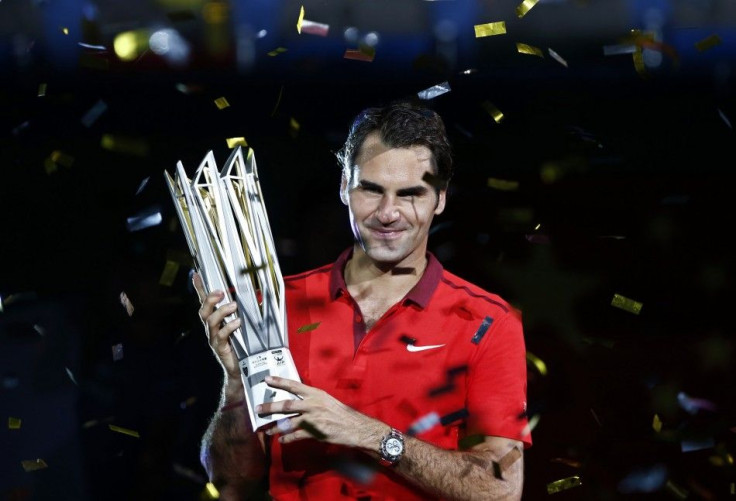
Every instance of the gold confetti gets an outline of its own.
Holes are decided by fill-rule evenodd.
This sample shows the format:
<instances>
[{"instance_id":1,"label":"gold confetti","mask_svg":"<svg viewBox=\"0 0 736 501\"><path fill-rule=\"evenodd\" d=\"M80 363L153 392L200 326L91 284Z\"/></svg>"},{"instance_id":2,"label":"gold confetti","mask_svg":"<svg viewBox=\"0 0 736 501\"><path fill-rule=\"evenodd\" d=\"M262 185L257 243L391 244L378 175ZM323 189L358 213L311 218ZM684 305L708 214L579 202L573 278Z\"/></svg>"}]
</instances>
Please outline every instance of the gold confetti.
<instances>
[{"instance_id":1,"label":"gold confetti","mask_svg":"<svg viewBox=\"0 0 736 501\"><path fill-rule=\"evenodd\" d=\"M50 157L53 162L61 165L65 167L71 167L74 161L74 158L58 150L52 152Z\"/></svg>"},{"instance_id":2,"label":"gold confetti","mask_svg":"<svg viewBox=\"0 0 736 501\"><path fill-rule=\"evenodd\" d=\"M11 429L20 429L21 427L21 418L9 417L8 420L8 428Z\"/></svg>"},{"instance_id":3,"label":"gold confetti","mask_svg":"<svg viewBox=\"0 0 736 501\"><path fill-rule=\"evenodd\" d=\"M64 35L68 35L69 33L69 29L66 27L62 27L61 30Z\"/></svg>"},{"instance_id":4,"label":"gold confetti","mask_svg":"<svg viewBox=\"0 0 736 501\"><path fill-rule=\"evenodd\" d=\"M492 116L496 123L500 123L504 118L503 113L494 105L490 101L486 101L482 103L482 107Z\"/></svg>"},{"instance_id":5,"label":"gold confetti","mask_svg":"<svg viewBox=\"0 0 736 501\"><path fill-rule=\"evenodd\" d=\"M159 280L159 284L170 287L173 283L178 273L180 265L176 261L167 260L163 271Z\"/></svg>"},{"instance_id":6,"label":"gold confetti","mask_svg":"<svg viewBox=\"0 0 736 501\"><path fill-rule=\"evenodd\" d=\"M39 84L37 97L43 97L46 95L47 85L46 83L42 83L40 84Z\"/></svg>"},{"instance_id":7,"label":"gold confetti","mask_svg":"<svg viewBox=\"0 0 736 501\"><path fill-rule=\"evenodd\" d=\"M25 460L21 461L22 466L25 472L29 472L47 468L48 466L43 459L36 459L34 460Z\"/></svg>"},{"instance_id":8,"label":"gold confetti","mask_svg":"<svg viewBox=\"0 0 736 501\"><path fill-rule=\"evenodd\" d=\"M537 369L542 375L546 375L547 371L546 364L540 359L532 353L527 351L526 356L527 361L531 362Z\"/></svg>"},{"instance_id":9,"label":"gold confetti","mask_svg":"<svg viewBox=\"0 0 736 501\"><path fill-rule=\"evenodd\" d=\"M109 428L112 432L113 431L131 436L136 438L140 438L139 433L136 431L121 427L115 425L109 424Z\"/></svg>"},{"instance_id":10,"label":"gold confetti","mask_svg":"<svg viewBox=\"0 0 736 501\"><path fill-rule=\"evenodd\" d=\"M308 332L316 329L321 323L322 322L317 322L315 323L309 324L299 327L297 330L298 333Z\"/></svg>"},{"instance_id":11,"label":"gold confetti","mask_svg":"<svg viewBox=\"0 0 736 501\"><path fill-rule=\"evenodd\" d=\"M126 153L137 156L146 156L148 153L148 146L145 140L134 138L108 134L104 134L101 139L101 147L108 150L117 152Z\"/></svg>"},{"instance_id":12,"label":"gold confetti","mask_svg":"<svg viewBox=\"0 0 736 501\"><path fill-rule=\"evenodd\" d=\"M658 433L661 432L662 427L662 423L658 415L656 413L653 418L652 428Z\"/></svg>"},{"instance_id":13,"label":"gold confetti","mask_svg":"<svg viewBox=\"0 0 736 501\"><path fill-rule=\"evenodd\" d=\"M52 161L50 156L44 160L44 168L47 175L53 174L54 173L58 170L58 166Z\"/></svg>"},{"instance_id":14,"label":"gold confetti","mask_svg":"<svg viewBox=\"0 0 736 501\"><path fill-rule=\"evenodd\" d=\"M267 53L267 55L273 57L278 55L287 51L288 49L283 47L279 47Z\"/></svg>"},{"instance_id":15,"label":"gold confetti","mask_svg":"<svg viewBox=\"0 0 736 501\"><path fill-rule=\"evenodd\" d=\"M523 437L527 436L532 432L539 422L541 418L540 414L536 414L530 418L528 422L523 429L521 433Z\"/></svg>"},{"instance_id":16,"label":"gold confetti","mask_svg":"<svg viewBox=\"0 0 736 501\"><path fill-rule=\"evenodd\" d=\"M647 78L649 75L646 69L645 64L643 58L643 49L639 46L637 46L636 49L632 55L632 57L635 69L639 75L643 77L643 78Z\"/></svg>"},{"instance_id":17,"label":"gold confetti","mask_svg":"<svg viewBox=\"0 0 736 501\"><path fill-rule=\"evenodd\" d=\"M305 10L303 4L300 9L300 12L298 20L296 26L298 33L301 34L302 29L302 25L304 18L305 14Z\"/></svg>"},{"instance_id":18,"label":"gold confetti","mask_svg":"<svg viewBox=\"0 0 736 501\"><path fill-rule=\"evenodd\" d=\"M524 0L516 9L517 18L521 18L528 13L529 10L536 5L539 0Z\"/></svg>"},{"instance_id":19,"label":"gold confetti","mask_svg":"<svg viewBox=\"0 0 736 501\"><path fill-rule=\"evenodd\" d=\"M498 179L499 178L488 178L487 183L487 187L503 191L516 191L519 187L519 183L518 181Z\"/></svg>"},{"instance_id":20,"label":"gold confetti","mask_svg":"<svg viewBox=\"0 0 736 501\"><path fill-rule=\"evenodd\" d=\"M667 490L671 492L673 495L679 499L686 499L690 493L688 491L672 482L671 480L668 480L665 486Z\"/></svg>"},{"instance_id":21,"label":"gold confetti","mask_svg":"<svg viewBox=\"0 0 736 501\"><path fill-rule=\"evenodd\" d=\"M298 121L294 118L290 116L290 121L289 126L292 133L297 133L300 129L300 125Z\"/></svg>"},{"instance_id":22,"label":"gold confetti","mask_svg":"<svg viewBox=\"0 0 736 501\"><path fill-rule=\"evenodd\" d=\"M538 48L527 44L521 43L516 43L517 52L525 54L535 55L539 57L544 58L543 52Z\"/></svg>"},{"instance_id":23,"label":"gold confetti","mask_svg":"<svg viewBox=\"0 0 736 501\"><path fill-rule=\"evenodd\" d=\"M484 24L474 25L475 37L478 38L490 36L501 35L506 33L506 28L504 20L499 22L495 22L489 23Z\"/></svg>"},{"instance_id":24,"label":"gold confetti","mask_svg":"<svg viewBox=\"0 0 736 501\"><path fill-rule=\"evenodd\" d=\"M630 312L635 314L639 314L642 308L643 304L641 303L625 297L618 294L614 294L611 304L613 306Z\"/></svg>"},{"instance_id":25,"label":"gold confetti","mask_svg":"<svg viewBox=\"0 0 736 501\"><path fill-rule=\"evenodd\" d=\"M218 109L221 110L226 108L230 106L229 102L228 101L225 97L220 97L216 99L215 98L214 102Z\"/></svg>"},{"instance_id":26,"label":"gold confetti","mask_svg":"<svg viewBox=\"0 0 736 501\"><path fill-rule=\"evenodd\" d=\"M581 480L579 476L572 476L555 481L547 484L547 490L548 494L552 494L556 493L572 488L582 485Z\"/></svg>"},{"instance_id":27,"label":"gold confetti","mask_svg":"<svg viewBox=\"0 0 736 501\"><path fill-rule=\"evenodd\" d=\"M239 145L242 146L246 147L248 146L247 142L244 137L233 137L231 138L227 138L226 140L228 148L232 149Z\"/></svg>"},{"instance_id":28,"label":"gold confetti","mask_svg":"<svg viewBox=\"0 0 736 501\"><path fill-rule=\"evenodd\" d=\"M721 44L722 42L721 38L718 35L714 34L709 36L704 39L699 41L694 44L696 48L700 53Z\"/></svg>"},{"instance_id":29,"label":"gold confetti","mask_svg":"<svg viewBox=\"0 0 736 501\"><path fill-rule=\"evenodd\" d=\"M733 481L730 485L730 494L732 494L732 495L736 494L736 483L733 483Z\"/></svg>"},{"instance_id":30,"label":"gold confetti","mask_svg":"<svg viewBox=\"0 0 736 501\"><path fill-rule=\"evenodd\" d=\"M210 482L209 481L206 485L203 495L208 499L219 499L219 492L215 486Z\"/></svg>"},{"instance_id":31,"label":"gold confetti","mask_svg":"<svg viewBox=\"0 0 736 501\"><path fill-rule=\"evenodd\" d=\"M113 42L113 49L118 58L123 61L134 61L148 49L148 43L150 36L148 30L142 29L137 30L122 32L116 35Z\"/></svg>"}]
</instances>

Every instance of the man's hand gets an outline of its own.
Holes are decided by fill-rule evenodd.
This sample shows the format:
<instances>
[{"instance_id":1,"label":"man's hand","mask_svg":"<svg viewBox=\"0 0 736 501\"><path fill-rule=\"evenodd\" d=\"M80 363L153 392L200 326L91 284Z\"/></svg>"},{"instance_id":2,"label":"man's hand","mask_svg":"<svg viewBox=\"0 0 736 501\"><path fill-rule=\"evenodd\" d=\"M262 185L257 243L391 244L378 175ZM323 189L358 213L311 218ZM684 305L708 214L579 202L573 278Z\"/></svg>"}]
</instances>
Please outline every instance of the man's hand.
<instances>
[{"instance_id":1,"label":"man's hand","mask_svg":"<svg viewBox=\"0 0 736 501\"><path fill-rule=\"evenodd\" d=\"M232 302L217 308L217 304L221 302L225 296L223 291L216 291L206 294L200 274L196 273L193 276L193 283L201 303L199 315L204 325L211 347L226 373L229 381L235 381L240 382L240 371L237 357L228 340L229 336L240 326L240 319L236 318L224 324L225 317L234 314L237 310L236 302Z\"/></svg>"},{"instance_id":2,"label":"man's hand","mask_svg":"<svg viewBox=\"0 0 736 501\"><path fill-rule=\"evenodd\" d=\"M273 435L281 432L280 442L288 443L308 438L314 438L325 442L372 451L376 450L382 436L386 434L390 427L347 406L323 390L289 379L272 376L268 376L265 381L270 386L288 391L299 396L302 400L288 400L262 404L256 410L259 414L298 413L298 415L280 420L277 425L267 430L266 434Z\"/></svg>"}]
</instances>

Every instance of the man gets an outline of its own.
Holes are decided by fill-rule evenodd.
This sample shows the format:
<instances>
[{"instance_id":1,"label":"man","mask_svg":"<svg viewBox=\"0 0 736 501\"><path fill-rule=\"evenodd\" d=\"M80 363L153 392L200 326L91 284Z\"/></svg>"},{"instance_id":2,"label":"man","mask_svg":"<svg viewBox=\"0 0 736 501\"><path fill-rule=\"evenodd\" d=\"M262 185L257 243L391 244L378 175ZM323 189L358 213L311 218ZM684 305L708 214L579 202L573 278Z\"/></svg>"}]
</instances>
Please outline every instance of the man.
<instances>
[{"instance_id":1,"label":"man","mask_svg":"<svg viewBox=\"0 0 736 501\"><path fill-rule=\"evenodd\" d=\"M250 427L237 360L226 339L239 325L238 319L224 324L224 318L235 311L235 303L215 309L224 296L220 291L205 295L198 276L194 281L202 302L200 314L208 332L211 346L226 371L221 403L202 441L202 463L224 499L251 499L266 486L272 499L359 499L363 500L458 499L520 499L523 481L522 449L531 445L526 416L526 360L520 315L505 301L444 270L426 246L433 217L443 212L453 164L442 118L430 110L405 102L365 110L357 117L338 156L343 168L340 195L348 209L355 243L332 264L285 279L290 350L303 382L268 377L267 384L297 394L301 400L266 403L256 410L260 413L297 413L272 428L254 433ZM298 333L299 327L320 322L316 329Z\"/></svg>"}]
</instances>

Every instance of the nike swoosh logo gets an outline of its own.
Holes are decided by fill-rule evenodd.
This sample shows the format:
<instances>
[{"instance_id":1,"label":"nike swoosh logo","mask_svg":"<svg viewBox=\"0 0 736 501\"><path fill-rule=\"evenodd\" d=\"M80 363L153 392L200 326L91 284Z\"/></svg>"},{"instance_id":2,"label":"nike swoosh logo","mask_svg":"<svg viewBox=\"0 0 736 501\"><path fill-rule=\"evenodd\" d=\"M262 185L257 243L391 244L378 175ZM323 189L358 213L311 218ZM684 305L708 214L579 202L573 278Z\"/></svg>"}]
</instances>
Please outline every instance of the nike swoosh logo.
<instances>
[{"instance_id":1,"label":"nike swoosh logo","mask_svg":"<svg viewBox=\"0 0 736 501\"><path fill-rule=\"evenodd\" d=\"M412 344L408 344L407 343L406 348L409 352L418 352L433 349L440 348L446 345L444 344L436 345L416 346Z\"/></svg>"}]
</instances>

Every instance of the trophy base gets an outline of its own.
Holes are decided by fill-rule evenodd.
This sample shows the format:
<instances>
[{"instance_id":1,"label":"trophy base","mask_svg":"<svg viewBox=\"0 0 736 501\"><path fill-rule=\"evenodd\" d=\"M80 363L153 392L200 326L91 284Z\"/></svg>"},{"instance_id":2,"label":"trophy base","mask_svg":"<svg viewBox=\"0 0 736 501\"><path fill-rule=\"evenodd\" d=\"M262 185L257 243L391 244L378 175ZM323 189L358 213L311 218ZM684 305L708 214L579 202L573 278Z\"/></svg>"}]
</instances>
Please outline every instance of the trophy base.
<instances>
[{"instance_id":1,"label":"trophy base","mask_svg":"<svg viewBox=\"0 0 736 501\"><path fill-rule=\"evenodd\" d=\"M265 382L265 377L269 375L301 381L294 363L289 349L285 347L280 347L245 357L239 363L252 427L254 431L258 430L283 418L296 415L295 413L285 414L275 414L260 416L253 410L260 404L286 400L300 400L297 396L284 390L268 386Z\"/></svg>"}]
</instances>

